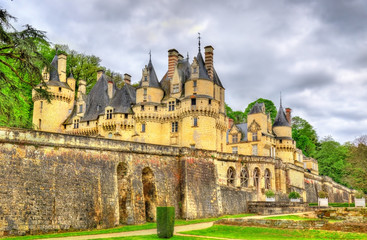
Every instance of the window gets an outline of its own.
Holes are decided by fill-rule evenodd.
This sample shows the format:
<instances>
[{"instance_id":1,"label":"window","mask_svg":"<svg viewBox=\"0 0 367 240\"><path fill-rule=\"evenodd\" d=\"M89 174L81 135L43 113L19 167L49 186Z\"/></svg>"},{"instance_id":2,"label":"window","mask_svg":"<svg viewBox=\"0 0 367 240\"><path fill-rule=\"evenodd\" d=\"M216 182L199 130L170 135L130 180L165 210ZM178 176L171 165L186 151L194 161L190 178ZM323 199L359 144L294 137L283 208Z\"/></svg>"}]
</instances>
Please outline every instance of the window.
<instances>
[{"instance_id":1,"label":"window","mask_svg":"<svg viewBox=\"0 0 367 240\"><path fill-rule=\"evenodd\" d=\"M41 123L42 123L41 119L39 119L39 129L41 129Z\"/></svg>"},{"instance_id":2,"label":"window","mask_svg":"<svg viewBox=\"0 0 367 240\"><path fill-rule=\"evenodd\" d=\"M227 171L227 185L230 186L234 186L235 182L235 171L233 167L229 167Z\"/></svg>"},{"instance_id":3,"label":"window","mask_svg":"<svg viewBox=\"0 0 367 240\"><path fill-rule=\"evenodd\" d=\"M254 156L258 155L258 146L259 145L256 144L252 145L252 155L256 155Z\"/></svg>"},{"instance_id":4,"label":"window","mask_svg":"<svg viewBox=\"0 0 367 240\"><path fill-rule=\"evenodd\" d=\"M146 97L147 93L147 88L144 88L144 94Z\"/></svg>"},{"instance_id":5,"label":"window","mask_svg":"<svg viewBox=\"0 0 367 240\"><path fill-rule=\"evenodd\" d=\"M195 73L197 73L197 68L195 66L193 69L194 74Z\"/></svg>"},{"instance_id":6,"label":"window","mask_svg":"<svg viewBox=\"0 0 367 240\"><path fill-rule=\"evenodd\" d=\"M208 101L209 106L210 105L211 105L212 100L210 98Z\"/></svg>"},{"instance_id":7,"label":"window","mask_svg":"<svg viewBox=\"0 0 367 240\"><path fill-rule=\"evenodd\" d=\"M197 81L195 79L193 82L193 87L197 87Z\"/></svg>"},{"instance_id":8,"label":"window","mask_svg":"<svg viewBox=\"0 0 367 240\"><path fill-rule=\"evenodd\" d=\"M126 112L124 115L125 120L126 119L128 119L128 114Z\"/></svg>"},{"instance_id":9,"label":"window","mask_svg":"<svg viewBox=\"0 0 367 240\"><path fill-rule=\"evenodd\" d=\"M282 140L279 141L281 145L282 141Z\"/></svg>"},{"instance_id":10,"label":"window","mask_svg":"<svg viewBox=\"0 0 367 240\"><path fill-rule=\"evenodd\" d=\"M271 170L267 169L266 168L264 176L265 180L265 189L269 190L270 188L271 190L271 176L270 171Z\"/></svg>"},{"instance_id":11,"label":"window","mask_svg":"<svg viewBox=\"0 0 367 240\"><path fill-rule=\"evenodd\" d=\"M247 168L243 168L241 169L240 178L240 186L243 187L248 187L248 184L249 176Z\"/></svg>"},{"instance_id":12,"label":"window","mask_svg":"<svg viewBox=\"0 0 367 240\"><path fill-rule=\"evenodd\" d=\"M111 109L109 110L107 110L107 117L106 115L107 119L112 119L112 111L114 110Z\"/></svg>"},{"instance_id":13,"label":"window","mask_svg":"<svg viewBox=\"0 0 367 240\"><path fill-rule=\"evenodd\" d=\"M144 123L140 126L142 126L141 132L145 132L146 128L146 124Z\"/></svg>"},{"instance_id":14,"label":"window","mask_svg":"<svg viewBox=\"0 0 367 240\"><path fill-rule=\"evenodd\" d=\"M62 92L62 88L60 86L59 88L59 92Z\"/></svg>"},{"instance_id":15,"label":"window","mask_svg":"<svg viewBox=\"0 0 367 240\"><path fill-rule=\"evenodd\" d=\"M108 138L112 138L113 134L112 136L112 132L111 131L108 135Z\"/></svg>"},{"instance_id":16,"label":"window","mask_svg":"<svg viewBox=\"0 0 367 240\"><path fill-rule=\"evenodd\" d=\"M88 120L87 122L87 126L89 126L90 122Z\"/></svg>"},{"instance_id":17,"label":"window","mask_svg":"<svg viewBox=\"0 0 367 240\"><path fill-rule=\"evenodd\" d=\"M81 103L79 106L79 113L82 113L83 111L83 105Z\"/></svg>"},{"instance_id":18,"label":"window","mask_svg":"<svg viewBox=\"0 0 367 240\"><path fill-rule=\"evenodd\" d=\"M178 93L179 91L179 84L174 84L173 87L173 91L171 92L175 93Z\"/></svg>"},{"instance_id":19,"label":"window","mask_svg":"<svg viewBox=\"0 0 367 240\"><path fill-rule=\"evenodd\" d=\"M78 129L79 127L79 119L75 119L74 122L74 129Z\"/></svg>"},{"instance_id":20,"label":"window","mask_svg":"<svg viewBox=\"0 0 367 240\"><path fill-rule=\"evenodd\" d=\"M169 103L169 109L167 110L171 111L174 111L175 109L175 103L176 102L172 101L170 102Z\"/></svg>"},{"instance_id":21,"label":"window","mask_svg":"<svg viewBox=\"0 0 367 240\"><path fill-rule=\"evenodd\" d=\"M196 127L198 126L198 118L194 117L196 118L193 118L193 126Z\"/></svg>"},{"instance_id":22,"label":"window","mask_svg":"<svg viewBox=\"0 0 367 240\"><path fill-rule=\"evenodd\" d=\"M40 104L40 113L42 113L43 107L43 101L41 101Z\"/></svg>"},{"instance_id":23,"label":"window","mask_svg":"<svg viewBox=\"0 0 367 240\"><path fill-rule=\"evenodd\" d=\"M144 76L144 81L147 81L147 76Z\"/></svg>"},{"instance_id":24,"label":"window","mask_svg":"<svg viewBox=\"0 0 367 240\"><path fill-rule=\"evenodd\" d=\"M144 105L141 105L141 111L144 111Z\"/></svg>"},{"instance_id":25,"label":"window","mask_svg":"<svg viewBox=\"0 0 367 240\"><path fill-rule=\"evenodd\" d=\"M192 98L191 100L191 104L192 106L196 106L196 98Z\"/></svg>"},{"instance_id":26,"label":"window","mask_svg":"<svg viewBox=\"0 0 367 240\"><path fill-rule=\"evenodd\" d=\"M232 153L234 154L238 154L238 147L236 146L234 147L232 147Z\"/></svg>"},{"instance_id":27,"label":"window","mask_svg":"<svg viewBox=\"0 0 367 240\"><path fill-rule=\"evenodd\" d=\"M252 132L252 141L257 141L257 132Z\"/></svg>"},{"instance_id":28,"label":"window","mask_svg":"<svg viewBox=\"0 0 367 240\"><path fill-rule=\"evenodd\" d=\"M172 125L171 132L178 132L178 122L172 122Z\"/></svg>"},{"instance_id":29,"label":"window","mask_svg":"<svg viewBox=\"0 0 367 240\"><path fill-rule=\"evenodd\" d=\"M154 106L154 110L157 111L158 111L158 106Z\"/></svg>"},{"instance_id":30,"label":"window","mask_svg":"<svg viewBox=\"0 0 367 240\"><path fill-rule=\"evenodd\" d=\"M233 134L232 137L232 143L237 143L238 141L238 134Z\"/></svg>"},{"instance_id":31,"label":"window","mask_svg":"<svg viewBox=\"0 0 367 240\"><path fill-rule=\"evenodd\" d=\"M191 144L190 147L191 149L195 149L195 144Z\"/></svg>"},{"instance_id":32,"label":"window","mask_svg":"<svg viewBox=\"0 0 367 240\"><path fill-rule=\"evenodd\" d=\"M260 170L257 168L255 168L253 174L253 183L254 187L259 188L259 182Z\"/></svg>"}]
</instances>

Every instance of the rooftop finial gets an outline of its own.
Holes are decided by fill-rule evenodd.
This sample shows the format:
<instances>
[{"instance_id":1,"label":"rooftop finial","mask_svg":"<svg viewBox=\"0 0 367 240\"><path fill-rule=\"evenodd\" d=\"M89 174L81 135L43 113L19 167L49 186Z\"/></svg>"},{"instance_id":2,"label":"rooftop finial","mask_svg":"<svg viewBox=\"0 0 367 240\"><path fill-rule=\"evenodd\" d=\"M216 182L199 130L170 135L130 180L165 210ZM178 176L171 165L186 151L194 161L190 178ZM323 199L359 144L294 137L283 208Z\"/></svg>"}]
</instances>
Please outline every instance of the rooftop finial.
<instances>
[{"instance_id":1,"label":"rooftop finial","mask_svg":"<svg viewBox=\"0 0 367 240\"><path fill-rule=\"evenodd\" d=\"M55 51L55 55L58 55L58 47L56 45L55 49L56 53Z\"/></svg>"},{"instance_id":2,"label":"rooftop finial","mask_svg":"<svg viewBox=\"0 0 367 240\"><path fill-rule=\"evenodd\" d=\"M187 52L187 60L189 60L189 52Z\"/></svg>"},{"instance_id":3,"label":"rooftop finial","mask_svg":"<svg viewBox=\"0 0 367 240\"><path fill-rule=\"evenodd\" d=\"M149 50L149 61L151 61L151 50Z\"/></svg>"},{"instance_id":4,"label":"rooftop finial","mask_svg":"<svg viewBox=\"0 0 367 240\"><path fill-rule=\"evenodd\" d=\"M200 49L201 41L200 43L201 38L200 35L200 31L198 34L198 49L200 53Z\"/></svg>"}]
</instances>

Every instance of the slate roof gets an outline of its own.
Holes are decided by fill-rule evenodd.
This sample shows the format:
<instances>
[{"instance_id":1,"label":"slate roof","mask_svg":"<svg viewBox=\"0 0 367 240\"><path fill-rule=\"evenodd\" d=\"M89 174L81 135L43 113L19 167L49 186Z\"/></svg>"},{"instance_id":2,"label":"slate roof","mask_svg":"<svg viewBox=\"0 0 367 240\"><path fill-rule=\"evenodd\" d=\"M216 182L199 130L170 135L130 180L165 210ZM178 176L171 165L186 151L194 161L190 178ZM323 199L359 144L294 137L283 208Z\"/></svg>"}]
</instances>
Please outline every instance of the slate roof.
<instances>
[{"instance_id":1,"label":"slate roof","mask_svg":"<svg viewBox=\"0 0 367 240\"><path fill-rule=\"evenodd\" d=\"M286 114L284 112L282 105L280 105L277 115L274 122L273 127L282 126L286 126L290 127L290 125L288 121L287 122Z\"/></svg>"},{"instance_id":2,"label":"slate roof","mask_svg":"<svg viewBox=\"0 0 367 240\"><path fill-rule=\"evenodd\" d=\"M261 109L265 108L265 107L264 103L260 103L256 102L250 111L249 114L263 113L263 110Z\"/></svg>"},{"instance_id":3,"label":"slate roof","mask_svg":"<svg viewBox=\"0 0 367 240\"><path fill-rule=\"evenodd\" d=\"M114 95L109 104L109 106L110 106L114 108L114 113L132 113L131 106L131 104L135 104L136 102L136 89L132 86L128 84L125 84L121 89L117 89Z\"/></svg>"},{"instance_id":4,"label":"slate roof","mask_svg":"<svg viewBox=\"0 0 367 240\"><path fill-rule=\"evenodd\" d=\"M103 74L102 75L92 89L88 95L87 102L86 111L84 116L81 121L86 121L95 120L97 119L99 115L104 114L105 108L109 104L108 89L108 80L111 80L110 79L107 75ZM116 89L115 83L114 85L114 89Z\"/></svg>"},{"instance_id":5,"label":"slate roof","mask_svg":"<svg viewBox=\"0 0 367 240\"><path fill-rule=\"evenodd\" d=\"M149 85L147 86L151 87L154 87L161 88L160 84L157 77L156 73L151 60L149 60L148 66L147 66L149 74ZM141 79L139 86L140 88L142 85L142 81Z\"/></svg>"},{"instance_id":6,"label":"slate roof","mask_svg":"<svg viewBox=\"0 0 367 240\"><path fill-rule=\"evenodd\" d=\"M242 134L241 139L241 141L247 141L247 123L239 123L241 124L236 124L236 125L240 130Z\"/></svg>"},{"instance_id":7,"label":"slate roof","mask_svg":"<svg viewBox=\"0 0 367 240\"><path fill-rule=\"evenodd\" d=\"M60 82L58 71L58 57L59 56L55 55L50 65L50 76L49 80L46 84L46 85L51 86L55 86L67 88L67 89L72 90L68 84L64 82ZM36 86L42 86L42 84L40 84Z\"/></svg>"},{"instance_id":8,"label":"slate roof","mask_svg":"<svg viewBox=\"0 0 367 240\"><path fill-rule=\"evenodd\" d=\"M209 77L207 70L205 66L205 64L201 53L200 50L197 56L197 59L199 67L199 79L203 79L212 80Z\"/></svg>"},{"instance_id":9,"label":"slate roof","mask_svg":"<svg viewBox=\"0 0 367 240\"><path fill-rule=\"evenodd\" d=\"M218 85L223 88L224 88L219 78L219 76L218 76L216 71L214 67L213 68L213 79L214 83Z\"/></svg>"}]
</instances>

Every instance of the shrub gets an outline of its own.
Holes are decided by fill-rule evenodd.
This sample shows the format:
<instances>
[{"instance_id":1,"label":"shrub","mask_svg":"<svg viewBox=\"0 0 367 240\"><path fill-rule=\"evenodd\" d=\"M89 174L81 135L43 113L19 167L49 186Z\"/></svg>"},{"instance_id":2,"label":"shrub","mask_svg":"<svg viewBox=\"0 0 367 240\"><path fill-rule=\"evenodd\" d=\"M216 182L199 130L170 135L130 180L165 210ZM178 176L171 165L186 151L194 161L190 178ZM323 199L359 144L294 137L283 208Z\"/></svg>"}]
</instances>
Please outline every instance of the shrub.
<instances>
[{"instance_id":1,"label":"shrub","mask_svg":"<svg viewBox=\"0 0 367 240\"><path fill-rule=\"evenodd\" d=\"M267 190L265 193L265 194L267 198L271 198L275 196L275 193L271 190Z\"/></svg>"},{"instance_id":2,"label":"shrub","mask_svg":"<svg viewBox=\"0 0 367 240\"><path fill-rule=\"evenodd\" d=\"M355 193L355 198L363 198L365 195L363 191L362 190L358 190L356 194Z\"/></svg>"},{"instance_id":3,"label":"shrub","mask_svg":"<svg viewBox=\"0 0 367 240\"><path fill-rule=\"evenodd\" d=\"M292 192L290 192L288 196L289 199L297 199L301 197L299 193L294 191Z\"/></svg>"},{"instance_id":4,"label":"shrub","mask_svg":"<svg viewBox=\"0 0 367 240\"><path fill-rule=\"evenodd\" d=\"M324 191L319 191L318 193L318 197L321 198L328 198L328 193Z\"/></svg>"},{"instance_id":5,"label":"shrub","mask_svg":"<svg viewBox=\"0 0 367 240\"><path fill-rule=\"evenodd\" d=\"M173 235L174 228L175 214L175 208L173 207L157 207L157 234L159 238L171 238Z\"/></svg>"}]
</instances>

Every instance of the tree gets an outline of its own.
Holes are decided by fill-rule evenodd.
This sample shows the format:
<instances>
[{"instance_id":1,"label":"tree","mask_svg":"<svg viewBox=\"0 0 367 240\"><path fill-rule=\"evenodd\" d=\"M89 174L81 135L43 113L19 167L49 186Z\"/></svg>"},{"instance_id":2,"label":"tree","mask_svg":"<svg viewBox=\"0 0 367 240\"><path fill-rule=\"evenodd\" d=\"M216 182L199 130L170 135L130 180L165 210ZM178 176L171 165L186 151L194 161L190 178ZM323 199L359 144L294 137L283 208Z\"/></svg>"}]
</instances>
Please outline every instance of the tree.
<instances>
[{"instance_id":1,"label":"tree","mask_svg":"<svg viewBox=\"0 0 367 240\"><path fill-rule=\"evenodd\" d=\"M320 175L325 175L331 177L335 181L342 184L346 184L343 180L345 173L346 158L348 154L348 146L342 145L338 142L337 142L331 137L327 137L322 140L320 144L320 148L315 155L315 157L318 161L319 167L319 171Z\"/></svg>"},{"instance_id":2,"label":"tree","mask_svg":"<svg viewBox=\"0 0 367 240\"><path fill-rule=\"evenodd\" d=\"M33 87L42 82L42 77L40 69L48 65L47 59L40 53L38 47L40 43L47 45L45 32L36 29L29 25L25 25L23 31L17 31L10 22L17 20L4 9L0 9L0 125L14 127L31 127L31 115L32 111L31 92ZM39 89L38 92L49 99L49 96L44 89Z\"/></svg>"},{"instance_id":3,"label":"tree","mask_svg":"<svg viewBox=\"0 0 367 240\"><path fill-rule=\"evenodd\" d=\"M256 102L260 103L264 103L265 105L265 110L268 115L269 113L272 121L273 123L276 117L277 113L277 112L276 108L274 104L271 100L260 98L255 101L249 104L245 110L243 118L244 116L245 121L247 121L247 117L249 112L250 112L252 108L255 104Z\"/></svg>"},{"instance_id":4,"label":"tree","mask_svg":"<svg viewBox=\"0 0 367 240\"><path fill-rule=\"evenodd\" d=\"M367 138L367 134L356 139L349 147L349 155L346 159L347 164L346 165L346 173L344 179L347 183L349 183L352 187L356 189L360 189L366 193L367 191Z\"/></svg>"},{"instance_id":5,"label":"tree","mask_svg":"<svg viewBox=\"0 0 367 240\"><path fill-rule=\"evenodd\" d=\"M245 122L245 116L243 112L239 111L233 111L231 107L230 107L226 104L225 103L226 112L227 116L232 119L234 120L234 124L237 124Z\"/></svg>"},{"instance_id":6,"label":"tree","mask_svg":"<svg viewBox=\"0 0 367 240\"><path fill-rule=\"evenodd\" d=\"M292 137L296 142L296 147L302 150L303 154L309 157L313 157L315 155L316 147L318 144L318 137L316 132L312 125L310 124L305 120L300 117L296 116L292 118Z\"/></svg>"}]
</instances>

